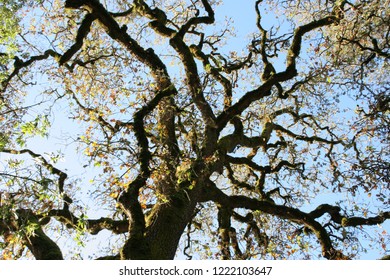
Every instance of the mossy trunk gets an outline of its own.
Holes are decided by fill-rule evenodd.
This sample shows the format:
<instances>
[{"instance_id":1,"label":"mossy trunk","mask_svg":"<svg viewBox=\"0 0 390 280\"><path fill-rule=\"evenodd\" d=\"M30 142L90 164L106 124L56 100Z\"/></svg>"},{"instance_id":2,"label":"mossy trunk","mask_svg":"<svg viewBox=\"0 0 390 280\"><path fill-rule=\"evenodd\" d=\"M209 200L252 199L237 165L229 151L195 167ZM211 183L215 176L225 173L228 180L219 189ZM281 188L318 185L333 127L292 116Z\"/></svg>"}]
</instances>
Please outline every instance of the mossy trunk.
<instances>
[{"instance_id":1,"label":"mossy trunk","mask_svg":"<svg viewBox=\"0 0 390 280\"><path fill-rule=\"evenodd\" d=\"M190 200L189 196L184 195L182 196L176 196L169 202L156 205L149 217L147 223L146 240L149 245L151 254L151 259L164 260L174 259L179 243L180 239L184 231L186 226L190 221L194 212L196 204L195 202Z\"/></svg>"}]
</instances>

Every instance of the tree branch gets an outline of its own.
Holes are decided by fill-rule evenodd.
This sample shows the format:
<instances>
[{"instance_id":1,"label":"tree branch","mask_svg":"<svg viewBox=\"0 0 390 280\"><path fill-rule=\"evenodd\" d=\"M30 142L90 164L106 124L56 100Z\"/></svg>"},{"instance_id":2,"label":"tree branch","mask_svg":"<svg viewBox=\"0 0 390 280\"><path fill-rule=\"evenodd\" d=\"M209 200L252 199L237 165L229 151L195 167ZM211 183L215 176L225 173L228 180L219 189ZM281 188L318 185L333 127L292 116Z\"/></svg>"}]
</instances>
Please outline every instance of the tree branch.
<instances>
[{"instance_id":1,"label":"tree branch","mask_svg":"<svg viewBox=\"0 0 390 280\"><path fill-rule=\"evenodd\" d=\"M2 152L12 154L28 154L33 158L38 160L40 164L48 170L51 174L56 175L59 177L58 182L58 187L60 195L61 195L64 202L63 208L64 210L68 210L69 208L69 204L72 204L72 199L64 192L65 180L67 179L68 175L51 164L41 155L34 152L28 149L17 150L11 149L4 149L0 151Z\"/></svg>"},{"instance_id":2,"label":"tree branch","mask_svg":"<svg viewBox=\"0 0 390 280\"><path fill-rule=\"evenodd\" d=\"M75 54L82 48L84 40L89 33L90 32L90 28L94 20L96 20L96 19L95 15L91 14L87 14L84 18L78 30L75 43L62 55L59 61L59 64L62 65L70 60L74 54Z\"/></svg>"},{"instance_id":3,"label":"tree branch","mask_svg":"<svg viewBox=\"0 0 390 280\"><path fill-rule=\"evenodd\" d=\"M308 214L297 209L272 203L268 201L260 201L246 196L236 195L228 196L218 189L212 181L209 181L207 185L207 195L203 198L206 200L211 200L225 207L232 209L240 208L247 209L254 211L258 210L268 214L274 215L284 219L286 219L295 223L302 224L311 229L317 237L321 245L323 256L328 259L348 259L341 252L336 250L333 246L329 235L321 224L316 221Z\"/></svg>"},{"instance_id":4,"label":"tree branch","mask_svg":"<svg viewBox=\"0 0 390 280\"><path fill-rule=\"evenodd\" d=\"M41 55L32 56L27 60L23 61L17 56L14 57L14 69L7 78L2 81L1 84L0 93L4 93L5 92L8 85L13 78L18 75L23 68L26 68L34 63L38 61L41 61L46 59L50 56L54 57L54 58L58 59L62 56L61 55L52 50L47 50Z\"/></svg>"},{"instance_id":5,"label":"tree branch","mask_svg":"<svg viewBox=\"0 0 390 280\"><path fill-rule=\"evenodd\" d=\"M317 208L308 214L314 218L319 218L325 214L329 214L331 216L331 220L336 223L341 225L344 227L355 227L365 225L374 225L381 224L390 218L390 212L383 212L376 216L372 217L365 218L361 217L348 217L340 214L341 208L337 206L333 206L328 204L321 204Z\"/></svg>"},{"instance_id":6,"label":"tree branch","mask_svg":"<svg viewBox=\"0 0 390 280\"><path fill-rule=\"evenodd\" d=\"M188 20L180 29L177 35L183 38L184 36L190 28L196 26L200 24L213 24L215 20L214 13L214 12L208 1L209 0L201 0L203 5L204 5L205 9L208 14L208 16L198 17L193 17Z\"/></svg>"},{"instance_id":7,"label":"tree branch","mask_svg":"<svg viewBox=\"0 0 390 280\"><path fill-rule=\"evenodd\" d=\"M21 209L16 210L17 216L18 218L14 217L15 221L8 221L8 224L18 225L12 230L21 232L23 237L24 243L32 253L37 260L63 260L63 256L61 250L57 244L46 235L41 226L39 222L37 217L33 214L31 210Z\"/></svg>"},{"instance_id":8,"label":"tree branch","mask_svg":"<svg viewBox=\"0 0 390 280\"><path fill-rule=\"evenodd\" d=\"M337 5L331 15L296 28L294 34L290 47L288 51L286 67L284 71L276 73L272 75L266 75L266 79L262 85L255 89L244 94L239 101L222 112L216 119L218 128L220 132L234 116L239 115L248 108L251 103L270 95L272 87L277 86L281 90L279 84L283 82L291 79L297 75L296 60L300 54L303 36L311 31L321 27L337 23L341 16L340 11L345 4L346 1L342 1L338 7ZM262 58L267 66L267 62L266 55L263 54ZM264 68L266 74L271 72ZM284 98L284 94L280 95Z\"/></svg>"},{"instance_id":9,"label":"tree branch","mask_svg":"<svg viewBox=\"0 0 390 280\"><path fill-rule=\"evenodd\" d=\"M229 236L231 225L231 219L232 211L227 208L223 207L219 207L218 210L218 218L217 216L218 224L218 232L220 240L219 243L220 248L221 256L222 259L227 260L231 259L230 248L230 236Z\"/></svg>"}]
</instances>

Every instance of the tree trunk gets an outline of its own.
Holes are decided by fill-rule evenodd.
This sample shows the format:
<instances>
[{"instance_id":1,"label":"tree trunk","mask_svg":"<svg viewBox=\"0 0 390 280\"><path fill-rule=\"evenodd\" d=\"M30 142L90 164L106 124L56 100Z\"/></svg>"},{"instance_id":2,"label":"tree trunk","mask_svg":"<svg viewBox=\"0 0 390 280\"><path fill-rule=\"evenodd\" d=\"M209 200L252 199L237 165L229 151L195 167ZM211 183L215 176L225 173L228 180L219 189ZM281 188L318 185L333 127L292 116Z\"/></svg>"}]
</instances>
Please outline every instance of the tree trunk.
<instances>
[{"instance_id":1,"label":"tree trunk","mask_svg":"<svg viewBox=\"0 0 390 280\"><path fill-rule=\"evenodd\" d=\"M195 209L196 204L195 200L191 200L189 196L184 191L179 193L181 196L176 194L171 201L162 204L156 205L147 222L147 226L146 239L148 244L150 245L151 259L164 260L174 259L179 241L186 226L190 221Z\"/></svg>"}]
</instances>

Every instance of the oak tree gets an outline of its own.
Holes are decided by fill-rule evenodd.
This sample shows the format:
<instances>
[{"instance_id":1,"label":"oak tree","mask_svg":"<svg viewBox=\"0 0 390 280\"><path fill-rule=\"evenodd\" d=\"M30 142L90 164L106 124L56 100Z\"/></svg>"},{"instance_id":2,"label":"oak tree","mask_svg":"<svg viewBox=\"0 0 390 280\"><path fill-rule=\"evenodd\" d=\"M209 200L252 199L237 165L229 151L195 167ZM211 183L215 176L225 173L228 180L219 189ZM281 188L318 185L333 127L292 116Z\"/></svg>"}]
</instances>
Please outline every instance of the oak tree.
<instances>
[{"instance_id":1,"label":"oak tree","mask_svg":"<svg viewBox=\"0 0 390 280\"><path fill-rule=\"evenodd\" d=\"M378 257L388 254L389 234L386 230L389 217L389 108L390 4L388 0L248 1L239 12L248 19L244 22L225 21L226 3L216 0L67 0L19 1L3 0L1 8L0 87L0 250L3 259L31 258L40 259L77 258L91 241L96 251L85 257L101 259L171 259L175 258L266 259L350 259L362 257L367 250L375 251ZM240 44L230 41L244 25L253 27Z\"/></svg>"}]
</instances>

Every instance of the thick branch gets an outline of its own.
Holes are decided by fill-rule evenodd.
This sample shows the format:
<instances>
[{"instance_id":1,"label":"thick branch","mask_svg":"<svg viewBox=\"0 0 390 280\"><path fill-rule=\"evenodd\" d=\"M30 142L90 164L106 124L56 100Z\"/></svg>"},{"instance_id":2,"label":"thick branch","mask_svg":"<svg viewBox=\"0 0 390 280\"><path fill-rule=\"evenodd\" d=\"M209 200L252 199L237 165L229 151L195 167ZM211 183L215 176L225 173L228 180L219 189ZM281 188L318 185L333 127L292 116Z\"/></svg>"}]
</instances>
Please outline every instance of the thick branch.
<instances>
[{"instance_id":1,"label":"thick branch","mask_svg":"<svg viewBox=\"0 0 390 280\"><path fill-rule=\"evenodd\" d=\"M361 217L348 217L340 214L341 208L337 206L333 206L328 204L322 204L316 208L316 209L309 213L310 216L314 218L318 218L325 214L329 214L332 221L345 227L355 227L363 225L374 225L381 224L388 219L390 219L390 212L383 212L376 216L372 217L365 218Z\"/></svg>"},{"instance_id":2,"label":"thick branch","mask_svg":"<svg viewBox=\"0 0 390 280\"><path fill-rule=\"evenodd\" d=\"M219 207L218 212L218 225L219 223L218 231L220 240L219 243L221 254L222 259L226 260L231 259L230 248L230 236L229 236L231 225L231 219L232 211L223 207Z\"/></svg>"},{"instance_id":3,"label":"thick branch","mask_svg":"<svg viewBox=\"0 0 390 280\"><path fill-rule=\"evenodd\" d=\"M77 34L75 43L62 55L59 61L59 64L62 65L71 59L73 55L81 49L83 45L84 40L90 31L90 28L93 22L96 18L93 14L87 14L83 20L80 26Z\"/></svg>"},{"instance_id":4,"label":"thick branch","mask_svg":"<svg viewBox=\"0 0 390 280\"><path fill-rule=\"evenodd\" d=\"M37 260L62 260L63 258L61 250L57 244L46 235L38 221L37 217L29 210L19 209L18 211L17 209L19 227L23 228L25 244L29 249Z\"/></svg>"},{"instance_id":5,"label":"thick branch","mask_svg":"<svg viewBox=\"0 0 390 280\"><path fill-rule=\"evenodd\" d=\"M238 208L249 209L253 211L257 210L269 214L300 224L302 224L311 229L317 237L321 245L323 256L328 259L347 259L344 255L333 247L330 237L322 225L316 221L308 214L297 209L272 203L267 201L261 201L244 196L234 195L230 197L217 188L213 182L209 181L207 188L207 194L205 197L206 200L211 200L225 207L232 209Z\"/></svg>"},{"instance_id":6,"label":"thick branch","mask_svg":"<svg viewBox=\"0 0 390 280\"><path fill-rule=\"evenodd\" d=\"M149 24L149 26L155 30L158 33L169 38L176 34L175 30L171 29L166 26L167 21L167 17L165 13L161 10L157 8L152 9L145 1L141 0L135 0L134 4L138 13L152 20Z\"/></svg>"},{"instance_id":7,"label":"thick branch","mask_svg":"<svg viewBox=\"0 0 390 280\"><path fill-rule=\"evenodd\" d=\"M208 14L208 16L198 17L193 17L188 20L188 22L183 25L180 29L178 33L179 37L184 37L184 36L190 28L200 24L210 24L214 23L215 19L214 16L214 12L212 8L208 2L208 0L201 0Z\"/></svg>"},{"instance_id":8,"label":"thick branch","mask_svg":"<svg viewBox=\"0 0 390 280\"><path fill-rule=\"evenodd\" d=\"M111 231L115 234L120 234L128 232L129 224L129 220L116 220L109 218L102 218L96 219L89 219L85 220L85 227L88 232L93 235L97 234L103 230L107 230ZM51 217L56 219L67 227L70 228L77 229L80 220L81 219L69 211L53 209L44 215L36 216L42 220L46 217Z\"/></svg>"}]
</instances>

